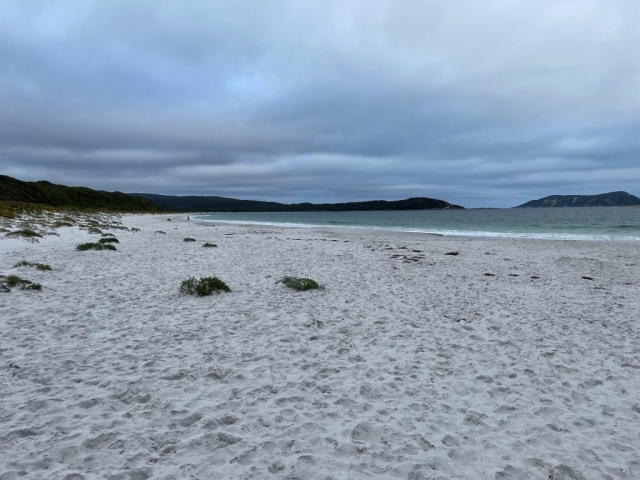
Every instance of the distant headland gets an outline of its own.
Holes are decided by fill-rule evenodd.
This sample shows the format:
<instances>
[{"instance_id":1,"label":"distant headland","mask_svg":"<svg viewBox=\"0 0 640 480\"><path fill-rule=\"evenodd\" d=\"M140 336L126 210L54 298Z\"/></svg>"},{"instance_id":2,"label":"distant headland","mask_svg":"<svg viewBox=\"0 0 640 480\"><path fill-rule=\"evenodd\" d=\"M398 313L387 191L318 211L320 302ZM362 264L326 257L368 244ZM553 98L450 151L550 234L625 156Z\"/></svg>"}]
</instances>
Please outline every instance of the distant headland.
<instances>
[{"instance_id":1,"label":"distant headland","mask_svg":"<svg viewBox=\"0 0 640 480\"><path fill-rule=\"evenodd\" d=\"M562 207L610 207L633 206L640 206L640 198L623 191L618 191L594 195L554 195L545 197L537 200L532 200L515 208Z\"/></svg>"}]
</instances>

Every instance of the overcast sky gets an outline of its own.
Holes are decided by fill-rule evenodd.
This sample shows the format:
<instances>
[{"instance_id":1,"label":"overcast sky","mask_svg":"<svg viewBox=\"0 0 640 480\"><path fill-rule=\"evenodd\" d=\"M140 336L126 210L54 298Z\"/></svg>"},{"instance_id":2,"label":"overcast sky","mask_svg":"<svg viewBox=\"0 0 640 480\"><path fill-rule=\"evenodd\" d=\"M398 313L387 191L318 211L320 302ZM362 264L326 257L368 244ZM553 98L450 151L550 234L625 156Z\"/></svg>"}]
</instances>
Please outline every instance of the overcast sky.
<instances>
[{"instance_id":1,"label":"overcast sky","mask_svg":"<svg viewBox=\"0 0 640 480\"><path fill-rule=\"evenodd\" d=\"M621 189L640 195L640 2L636 0L252 0L0 0L0 173L26 180L44 179L57 183L128 192L211 195L290 202L329 202L428 196L467 206L510 206L551 194L592 194Z\"/></svg>"}]
</instances>

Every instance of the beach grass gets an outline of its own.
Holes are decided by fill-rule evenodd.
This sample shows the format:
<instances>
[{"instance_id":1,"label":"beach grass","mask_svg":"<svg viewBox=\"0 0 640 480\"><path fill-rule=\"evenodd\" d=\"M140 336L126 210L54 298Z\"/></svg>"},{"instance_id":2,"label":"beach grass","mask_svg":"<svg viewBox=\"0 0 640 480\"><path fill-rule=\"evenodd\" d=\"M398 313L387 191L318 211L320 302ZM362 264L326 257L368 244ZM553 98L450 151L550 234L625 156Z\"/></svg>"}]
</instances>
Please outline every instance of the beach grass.
<instances>
[{"instance_id":1,"label":"beach grass","mask_svg":"<svg viewBox=\"0 0 640 480\"><path fill-rule=\"evenodd\" d=\"M282 279L279 282L290 288L294 289L298 291L304 291L318 289L324 289L325 287L319 284L315 280L308 278L304 278L287 276Z\"/></svg>"},{"instance_id":2,"label":"beach grass","mask_svg":"<svg viewBox=\"0 0 640 480\"><path fill-rule=\"evenodd\" d=\"M218 278L216 277L205 277L198 279L191 277L188 279L183 281L180 288L183 293L191 295L206 296L224 291L225 292L229 292L231 291L227 284Z\"/></svg>"},{"instance_id":3,"label":"beach grass","mask_svg":"<svg viewBox=\"0 0 640 480\"><path fill-rule=\"evenodd\" d=\"M114 236L112 237L104 237L99 240L100 245L101 244L116 243L120 243L118 239Z\"/></svg>"},{"instance_id":4,"label":"beach grass","mask_svg":"<svg viewBox=\"0 0 640 480\"><path fill-rule=\"evenodd\" d=\"M35 231L31 229L27 228L24 228L19 230L11 232L6 234L6 236L20 236L29 238L33 238L37 237L42 238L43 236Z\"/></svg>"},{"instance_id":5,"label":"beach grass","mask_svg":"<svg viewBox=\"0 0 640 480\"><path fill-rule=\"evenodd\" d=\"M185 237L183 241L186 242L193 242L197 241L193 238L191 238L187 237L186 239Z\"/></svg>"},{"instance_id":6,"label":"beach grass","mask_svg":"<svg viewBox=\"0 0 640 480\"><path fill-rule=\"evenodd\" d=\"M36 268L41 271L48 271L52 270L51 266L50 265L23 260L23 261L19 262L14 265L14 268L22 267L25 266L32 267Z\"/></svg>"},{"instance_id":7,"label":"beach grass","mask_svg":"<svg viewBox=\"0 0 640 480\"><path fill-rule=\"evenodd\" d=\"M77 244L76 250L82 251L91 250L111 250L115 251L116 247L112 245L108 244L91 242L85 242L87 243Z\"/></svg>"},{"instance_id":8,"label":"beach grass","mask_svg":"<svg viewBox=\"0 0 640 480\"><path fill-rule=\"evenodd\" d=\"M11 275L7 276L0 276L0 292L10 292L13 287L19 286L23 290L33 290L40 291L42 287L40 284L24 279L16 275Z\"/></svg>"},{"instance_id":9,"label":"beach grass","mask_svg":"<svg viewBox=\"0 0 640 480\"><path fill-rule=\"evenodd\" d=\"M207 242L203 244L203 247L212 248L217 247L217 245L212 243Z\"/></svg>"}]
</instances>

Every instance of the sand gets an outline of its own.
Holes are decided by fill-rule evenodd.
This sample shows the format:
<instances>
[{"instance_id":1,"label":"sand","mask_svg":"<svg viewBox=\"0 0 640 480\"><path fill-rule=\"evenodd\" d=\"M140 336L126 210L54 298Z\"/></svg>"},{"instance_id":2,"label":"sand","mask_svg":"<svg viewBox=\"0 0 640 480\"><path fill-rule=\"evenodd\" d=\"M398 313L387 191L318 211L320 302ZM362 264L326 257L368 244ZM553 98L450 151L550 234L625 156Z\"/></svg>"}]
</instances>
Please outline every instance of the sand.
<instances>
[{"instance_id":1,"label":"sand","mask_svg":"<svg viewBox=\"0 0 640 480\"><path fill-rule=\"evenodd\" d=\"M59 479L236 478L362 479L367 478L453 479L640 479L640 263L638 243L473 239L347 231L200 224L162 216L126 216L122 223L141 232L116 231L118 251L76 252L75 244L100 238L76 227L64 227L37 243L7 238L0 239L0 275L16 274L43 284L42 292L18 290L0 294L0 479L25 478ZM209 297L186 296L178 289L185 278L213 275L222 278L233 291ZM325 286L324 290L295 292L276 282L286 275L309 276ZM23 259L52 265L50 273L13 265ZM201 248L206 240L219 248Z\"/></svg>"}]
</instances>

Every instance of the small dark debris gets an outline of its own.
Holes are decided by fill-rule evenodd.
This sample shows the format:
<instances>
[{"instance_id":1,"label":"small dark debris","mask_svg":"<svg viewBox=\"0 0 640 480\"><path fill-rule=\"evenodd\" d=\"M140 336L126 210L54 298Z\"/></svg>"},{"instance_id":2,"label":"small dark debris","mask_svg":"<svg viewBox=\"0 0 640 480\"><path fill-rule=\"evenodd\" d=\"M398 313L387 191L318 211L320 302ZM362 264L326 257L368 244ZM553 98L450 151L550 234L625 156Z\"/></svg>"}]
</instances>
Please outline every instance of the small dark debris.
<instances>
[{"instance_id":1,"label":"small dark debris","mask_svg":"<svg viewBox=\"0 0 640 480\"><path fill-rule=\"evenodd\" d=\"M485 273L484 276L490 277L494 277L497 275L490 273Z\"/></svg>"},{"instance_id":2,"label":"small dark debris","mask_svg":"<svg viewBox=\"0 0 640 480\"><path fill-rule=\"evenodd\" d=\"M22 368L18 365L13 363L10 363L9 366L9 368L18 369Z\"/></svg>"},{"instance_id":3,"label":"small dark debris","mask_svg":"<svg viewBox=\"0 0 640 480\"><path fill-rule=\"evenodd\" d=\"M452 256L457 256L461 253L457 251L451 251L453 252L449 252L445 253L445 255Z\"/></svg>"},{"instance_id":4,"label":"small dark debris","mask_svg":"<svg viewBox=\"0 0 640 480\"><path fill-rule=\"evenodd\" d=\"M532 276L529 278L534 279L540 279L540 277L536 276Z\"/></svg>"},{"instance_id":5,"label":"small dark debris","mask_svg":"<svg viewBox=\"0 0 640 480\"><path fill-rule=\"evenodd\" d=\"M581 278L587 280L594 280L593 277L588 276L584 275L586 276L582 276Z\"/></svg>"},{"instance_id":6,"label":"small dark debris","mask_svg":"<svg viewBox=\"0 0 640 480\"><path fill-rule=\"evenodd\" d=\"M509 274L510 277L517 277L520 275L516 274Z\"/></svg>"},{"instance_id":7,"label":"small dark debris","mask_svg":"<svg viewBox=\"0 0 640 480\"><path fill-rule=\"evenodd\" d=\"M411 250L412 252L417 253L422 253L422 251L420 250Z\"/></svg>"}]
</instances>

